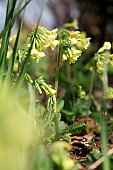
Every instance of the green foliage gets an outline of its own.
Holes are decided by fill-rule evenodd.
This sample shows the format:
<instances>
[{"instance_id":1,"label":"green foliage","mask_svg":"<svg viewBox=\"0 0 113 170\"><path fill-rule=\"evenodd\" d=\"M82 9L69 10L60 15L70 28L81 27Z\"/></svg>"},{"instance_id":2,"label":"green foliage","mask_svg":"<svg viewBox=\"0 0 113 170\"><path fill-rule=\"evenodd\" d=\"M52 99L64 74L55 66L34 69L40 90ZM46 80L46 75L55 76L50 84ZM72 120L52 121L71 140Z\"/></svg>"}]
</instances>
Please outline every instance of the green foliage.
<instances>
[{"instance_id":1,"label":"green foliage","mask_svg":"<svg viewBox=\"0 0 113 170\"><path fill-rule=\"evenodd\" d=\"M107 81L107 64L113 64L113 55L106 54L106 50L110 50L111 46L110 42L105 42L102 48L101 47L94 56L94 60L90 68L93 72L97 71L103 73L103 78L99 79L99 87L102 79L103 87L102 107L93 94L94 76L89 87L90 75L82 66L85 62L85 54L84 52L88 47L90 43L90 38L86 38L86 35L79 31L67 29L71 27L78 30L78 26L76 21L65 24L58 30L57 28L50 31L45 28L39 26L40 19L43 11L45 1L43 0L43 5L39 19L37 22L37 26L30 32L25 44L21 49L17 49L20 45L19 43L23 22L25 9L27 5L31 0L19 1L17 5L17 0L8 0L7 6L6 17L4 28L0 34L0 88L1 92L0 97L0 105L1 103L0 112L0 150L1 154L0 159L0 169L7 170L39 170L56 170L54 169L63 170L75 170L76 168L74 161L69 158L68 152L71 148L70 144L61 140L61 139L66 141L71 142L70 135L76 135L82 132L86 125L84 122L75 123L69 126L68 123L76 122L76 117L82 115L89 115L95 119L101 125L102 133L102 138L101 140L103 153L106 159L103 164L105 169L109 169L109 160L106 154L108 141L107 140L107 131L111 132L112 128L112 121L106 121L104 117L100 114L101 110L105 114L108 108L106 91L108 82ZM47 71L47 64L49 60L42 57L48 56L47 55L49 47L52 51L58 47L57 61L56 68L55 83L48 84L48 80L52 80L50 74L53 70ZM16 37L11 47L9 43L12 37L10 37L12 28L17 16L23 11L22 17ZM100 157L101 153L96 151L89 156L87 160L91 163ZM112 88L108 88L110 99L112 99L113 92ZM64 90L61 94L58 90L58 85L63 86ZM65 62L61 64L61 59L64 61L69 61L69 64ZM15 70L15 64L17 64L17 68ZM98 80L99 76L95 78Z\"/></svg>"},{"instance_id":2,"label":"green foliage","mask_svg":"<svg viewBox=\"0 0 113 170\"><path fill-rule=\"evenodd\" d=\"M74 124L69 126L64 129L63 129L61 133L65 133L78 134L79 133L85 128L86 124L84 122L80 122L78 123L74 123Z\"/></svg>"}]
</instances>

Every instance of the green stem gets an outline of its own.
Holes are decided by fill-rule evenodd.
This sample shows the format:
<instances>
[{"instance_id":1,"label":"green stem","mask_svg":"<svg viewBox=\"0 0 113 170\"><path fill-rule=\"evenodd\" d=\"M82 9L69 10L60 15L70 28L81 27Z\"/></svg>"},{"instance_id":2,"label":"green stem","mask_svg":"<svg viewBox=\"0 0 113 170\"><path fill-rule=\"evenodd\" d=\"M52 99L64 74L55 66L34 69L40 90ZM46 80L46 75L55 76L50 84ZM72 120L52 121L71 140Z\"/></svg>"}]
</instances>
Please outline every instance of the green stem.
<instances>
[{"instance_id":1,"label":"green stem","mask_svg":"<svg viewBox=\"0 0 113 170\"><path fill-rule=\"evenodd\" d=\"M104 66L103 75L103 82L102 80L103 86L103 91L102 104L102 114L105 115L107 110L106 103L107 102L106 95L106 91L108 88L108 74L107 76L108 68L108 64L104 62Z\"/></svg>"},{"instance_id":2,"label":"green stem","mask_svg":"<svg viewBox=\"0 0 113 170\"><path fill-rule=\"evenodd\" d=\"M91 104L91 99L93 87L94 79L94 69L91 76L91 81L90 85L89 94L88 105L87 112L87 116L88 116Z\"/></svg>"},{"instance_id":3,"label":"green stem","mask_svg":"<svg viewBox=\"0 0 113 170\"><path fill-rule=\"evenodd\" d=\"M58 88L58 84L59 74L60 65L61 51L59 46L59 53L57 59L56 73L55 78L55 83L56 97L57 97Z\"/></svg>"},{"instance_id":4,"label":"green stem","mask_svg":"<svg viewBox=\"0 0 113 170\"><path fill-rule=\"evenodd\" d=\"M105 157L105 161L103 163L103 170L110 170L110 164L108 155L106 154L108 150L108 146L106 145L108 145L107 134L106 128L107 128L106 126L105 117L107 110L106 102L107 103L106 95L108 87L108 64L106 62L107 56L105 56L104 66L103 75L103 82L102 80L103 86L103 90L102 105L102 117L101 121L102 131L101 135L102 147L103 154Z\"/></svg>"}]
</instances>

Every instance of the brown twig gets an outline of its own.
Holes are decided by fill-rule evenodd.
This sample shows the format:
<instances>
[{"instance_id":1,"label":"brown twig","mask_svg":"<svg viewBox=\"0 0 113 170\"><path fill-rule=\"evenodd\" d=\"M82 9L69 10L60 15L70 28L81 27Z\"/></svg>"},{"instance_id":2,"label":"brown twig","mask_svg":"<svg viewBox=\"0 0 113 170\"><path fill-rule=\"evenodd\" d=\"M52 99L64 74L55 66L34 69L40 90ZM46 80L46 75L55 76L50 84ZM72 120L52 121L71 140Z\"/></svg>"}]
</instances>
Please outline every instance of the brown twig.
<instances>
[{"instance_id":1,"label":"brown twig","mask_svg":"<svg viewBox=\"0 0 113 170\"><path fill-rule=\"evenodd\" d=\"M99 159L89 167L89 170L93 170L99 166L105 159L105 156L104 156ZM109 156L113 154L113 148L109 150L106 155Z\"/></svg>"}]
</instances>

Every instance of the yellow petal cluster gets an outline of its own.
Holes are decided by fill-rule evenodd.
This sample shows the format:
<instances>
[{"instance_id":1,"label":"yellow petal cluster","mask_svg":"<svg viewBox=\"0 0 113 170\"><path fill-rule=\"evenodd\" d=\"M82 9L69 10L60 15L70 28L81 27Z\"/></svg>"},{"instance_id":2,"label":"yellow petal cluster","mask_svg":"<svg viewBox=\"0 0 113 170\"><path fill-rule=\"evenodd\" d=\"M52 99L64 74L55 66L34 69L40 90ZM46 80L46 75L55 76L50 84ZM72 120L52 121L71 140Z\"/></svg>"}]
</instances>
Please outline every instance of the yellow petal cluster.
<instances>
[{"instance_id":1,"label":"yellow petal cluster","mask_svg":"<svg viewBox=\"0 0 113 170\"><path fill-rule=\"evenodd\" d=\"M44 92L48 95L52 96L56 94L56 90L53 89L51 85L48 85L44 80L42 75L41 77L40 77L36 80L35 81L35 85L38 90L39 90L40 94L42 94L42 90L44 90Z\"/></svg>"},{"instance_id":2,"label":"yellow petal cluster","mask_svg":"<svg viewBox=\"0 0 113 170\"><path fill-rule=\"evenodd\" d=\"M75 61L77 61L82 52L79 50L72 48L70 49L68 49L68 54L63 54L62 57L62 61L69 60L70 65L71 63L75 63Z\"/></svg>"},{"instance_id":3,"label":"yellow petal cluster","mask_svg":"<svg viewBox=\"0 0 113 170\"><path fill-rule=\"evenodd\" d=\"M64 46L62 52L62 61L70 60L69 61L70 65L71 63L75 63L81 55L83 49L87 49L90 43L90 38L86 38L85 35L84 35L79 31L68 31L68 34L66 35L70 35L66 37L69 37L64 40L63 38L63 43L62 43Z\"/></svg>"},{"instance_id":4,"label":"yellow petal cluster","mask_svg":"<svg viewBox=\"0 0 113 170\"><path fill-rule=\"evenodd\" d=\"M88 48L90 44L90 39L92 38L86 38L86 36L82 31L81 33L78 31L73 31L75 32L71 32L69 38L70 41L72 45L76 45L78 48L83 49L83 48L86 49Z\"/></svg>"},{"instance_id":5,"label":"yellow petal cluster","mask_svg":"<svg viewBox=\"0 0 113 170\"><path fill-rule=\"evenodd\" d=\"M96 69L95 66L91 66L90 71L92 67L93 68L99 73L102 73L104 69L104 63L109 64L112 66L113 66L113 54L109 54L110 52L109 51L111 48L111 43L109 42L105 42L103 45L98 51L95 55L94 60L96 65Z\"/></svg>"},{"instance_id":6,"label":"yellow petal cluster","mask_svg":"<svg viewBox=\"0 0 113 170\"><path fill-rule=\"evenodd\" d=\"M42 50L46 50L49 46L53 51L55 49L59 42L57 39L56 41L58 29L57 28L55 29L51 30L53 31L48 31L47 28L43 35L41 35L39 34L40 38L41 36L41 40L38 41L40 45L40 49ZM40 28L42 28L41 26Z\"/></svg>"},{"instance_id":7,"label":"yellow petal cluster","mask_svg":"<svg viewBox=\"0 0 113 170\"><path fill-rule=\"evenodd\" d=\"M18 52L19 59L25 58L28 53L30 46L31 48L31 43L34 38L34 41L30 56L30 58L37 61L37 62L41 59L39 58L45 57L45 50L50 47L53 51L55 49L59 42L57 39L56 41L58 29L57 28L50 31L43 27L38 27L37 32L36 34L36 28L33 29L31 33L30 33L24 48Z\"/></svg>"},{"instance_id":8,"label":"yellow petal cluster","mask_svg":"<svg viewBox=\"0 0 113 170\"><path fill-rule=\"evenodd\" d=\"M38 51L36 48L34 48L31 50L31 54L30 57L38 62L40 58L41 58L45 56L45 53L43 52Z\"/></svg>"}]
</instances>

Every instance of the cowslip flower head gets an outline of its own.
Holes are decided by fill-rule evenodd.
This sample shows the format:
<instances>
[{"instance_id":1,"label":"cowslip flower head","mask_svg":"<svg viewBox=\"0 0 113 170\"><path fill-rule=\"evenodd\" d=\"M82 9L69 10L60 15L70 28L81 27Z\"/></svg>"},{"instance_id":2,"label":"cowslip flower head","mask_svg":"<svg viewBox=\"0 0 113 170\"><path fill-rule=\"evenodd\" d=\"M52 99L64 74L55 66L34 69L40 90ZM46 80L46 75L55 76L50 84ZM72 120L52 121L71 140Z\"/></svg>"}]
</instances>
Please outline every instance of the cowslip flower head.
<instances>
[{"instance_id":1,"label":"cowslip flower head","mask_svg":"<svg viewBox=\"0 0 113 170\"><path fill-rule=\"evenodd\" d=\"M45 49L46 49L50 46L52 50L54 50L58 44L59 42L60 41L56 40L58 29L56 29L58 28L54 29L51 31L47 31L47 35L48 34L44 44L43 47Z\"/></svg>"}]
</instances>

